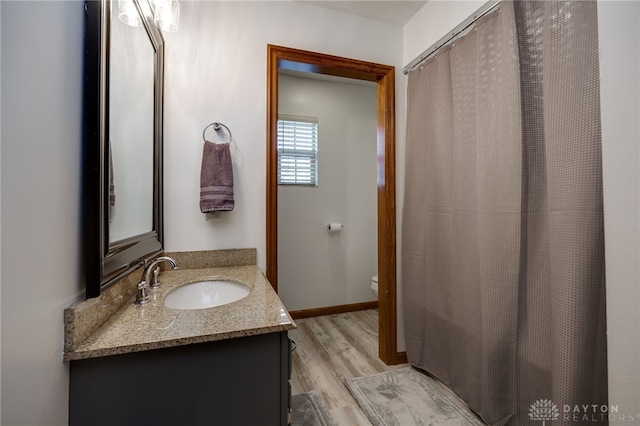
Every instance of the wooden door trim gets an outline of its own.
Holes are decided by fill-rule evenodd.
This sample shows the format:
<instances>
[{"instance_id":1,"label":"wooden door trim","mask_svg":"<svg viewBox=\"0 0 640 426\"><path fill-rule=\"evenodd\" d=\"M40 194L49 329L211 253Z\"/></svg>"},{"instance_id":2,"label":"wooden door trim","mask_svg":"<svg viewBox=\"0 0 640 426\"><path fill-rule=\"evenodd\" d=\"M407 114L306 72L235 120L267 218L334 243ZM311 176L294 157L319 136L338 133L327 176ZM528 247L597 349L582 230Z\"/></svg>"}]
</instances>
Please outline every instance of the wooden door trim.
<instances>
[{"instance_id":1,"label":"wooden door trim","mask_svg":"<svg viewBox=\"0 0 640 426\"><path fill-rule=\"evenodd\" d=\"M376 82L377 113L377 195L378 233L379 317L379 358L387 364L396 364L404 358L397 351L396 236L395 153L395 67L307 51L272 45L267 45L267 126L266 227L266 276L276 291L278 287L277 194L277 130L278 108L278 68L286 68Z\"/></svg>"}]
</instances>

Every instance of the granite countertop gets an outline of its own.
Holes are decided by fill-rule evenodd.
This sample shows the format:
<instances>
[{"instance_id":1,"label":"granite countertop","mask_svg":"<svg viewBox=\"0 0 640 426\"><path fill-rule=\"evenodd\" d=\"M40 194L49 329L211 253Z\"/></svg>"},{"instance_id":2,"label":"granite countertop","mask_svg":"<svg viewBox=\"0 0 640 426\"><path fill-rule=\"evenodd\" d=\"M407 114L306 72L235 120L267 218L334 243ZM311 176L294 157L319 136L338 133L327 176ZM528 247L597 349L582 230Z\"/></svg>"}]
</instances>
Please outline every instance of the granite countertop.
<instances>
[{"instance_id":1,"label":"granite countertop","mask_svg":"<svg viewBox=\"0 0 640 426\"><path fill-rule=\"evenodd\" d=\"M127 303L94 333L75 349L64 352L64 360L68 361L185 345L290 330L297 327L270 284L256 265L246 266L220 267L193 269L180 269L163 271L160 276L161 288L152 291L152 302L142 305ZM190 310L169 309L164 306L164 297L172 290L180 286L194 282L211 279L235 281L250 286L250 293L244 298L229 304L206 309Z\"/></svg>"}]
</instances>

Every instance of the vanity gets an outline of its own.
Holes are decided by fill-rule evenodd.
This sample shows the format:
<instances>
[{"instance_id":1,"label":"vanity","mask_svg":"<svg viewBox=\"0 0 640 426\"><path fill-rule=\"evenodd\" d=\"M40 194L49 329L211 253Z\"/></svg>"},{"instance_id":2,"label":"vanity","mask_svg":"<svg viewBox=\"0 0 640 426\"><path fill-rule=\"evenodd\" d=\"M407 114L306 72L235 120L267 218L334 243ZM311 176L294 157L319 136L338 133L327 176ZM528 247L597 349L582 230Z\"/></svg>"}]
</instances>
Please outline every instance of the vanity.
<instances>
[{"instance_id":1,"label":"vanity","mask_svg":"<svg viewBox=\"0 0 640 426\"><path fill-rule=\"evenodd\" d=\"M134 304L135 296L128 290L117 288L97 300L89 299L72 305L65 312L66 347L64 359L70 362L70 425L196 425L205 424L234 425L287 425L290 402L291 349L287 331L295 328L295 324L259 268L254 264L255 249L170 253L179 265L179 269L163 271L159 276L162 287L151 291L151 301L145 305ZM203 280L222 280L240 283L250 288L248 295L232 303L203 309L174 309L165 307L164 298L177 287ZM104 323L80 343L80 329L112 300L127 300Z\"/></svg>"},{"instance_id":2,"label":"vanity","mask_svg":"<svg viewBox=\"0 0 640 426\"><path fill-rule=\"evenodd\" d=\"M83 258L86 299L75 303L64 311L65 340L64 361L69 363L69 424L74 425L268 425L289 424L291 353L288 331L296 326L256 262L257 249L210 250L167 253L164 246L163 201L163 139L164 39L154 20L154 3L147 0L110 1L85 1L86 25L84 98L83 193ZM228 288L240 287L242 293L215 306L165 305L171 292L202 281L225 282ZM160 288L149 289L159 255L179 269L157 272ZM124 6L134 19L121 21Z\"/></svg>"}]
</instances>

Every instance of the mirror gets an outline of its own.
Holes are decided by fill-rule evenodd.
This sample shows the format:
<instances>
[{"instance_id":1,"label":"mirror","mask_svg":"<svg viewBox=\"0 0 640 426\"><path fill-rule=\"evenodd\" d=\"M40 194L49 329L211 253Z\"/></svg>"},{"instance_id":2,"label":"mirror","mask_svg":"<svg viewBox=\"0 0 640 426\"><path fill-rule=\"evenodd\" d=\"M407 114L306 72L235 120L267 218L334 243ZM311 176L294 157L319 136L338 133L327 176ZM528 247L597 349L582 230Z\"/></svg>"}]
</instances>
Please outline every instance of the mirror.
<instances>
[{"instance_id":1,"label":"mirror","mask_svg":"<svg viewBox=\"0 0 640 426\"><path fill-rule=\"evenodd\" d=\"M118 18L120 2L106 0L90 1L85 2L86 16L85 80L84 96L85 126L83 157L84 262L87 298L98 296L103 290L162 251L162 123L164 39L155 25L148 0L125 0L140 17L141 27L126 25Z\"/></svg>"},{"instance_id":2,"label":"mirror","mask_svg":"<svg viewBox=\"0 0 640 426\"><path fill-rule=\"evenodd\" d=\"M109 206L109 243L114 243L134 235L142 234L153 230L153 189L154 113L154 49L146 32L141 28L129 26L118 18L118 8L112 7L110 12L109 59L108 65L109 75L109 140L110 145Z\"/></svg>"}]
</instances>

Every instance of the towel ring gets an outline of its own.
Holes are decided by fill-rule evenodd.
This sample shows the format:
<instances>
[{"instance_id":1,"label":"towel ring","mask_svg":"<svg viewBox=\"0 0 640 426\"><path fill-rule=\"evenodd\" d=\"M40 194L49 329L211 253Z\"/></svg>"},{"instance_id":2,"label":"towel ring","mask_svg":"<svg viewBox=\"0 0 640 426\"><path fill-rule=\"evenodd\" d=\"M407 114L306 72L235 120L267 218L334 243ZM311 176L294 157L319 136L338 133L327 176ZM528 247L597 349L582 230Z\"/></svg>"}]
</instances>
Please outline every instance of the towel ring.
<instances>
[{"instance_id":1,"label":"towel ring","mask_svg":"<svg viewBox=\"0 0 640 426\"><path fill-rule=\"evenodd\" d=\"M233 139L232 134L230 130L227 126L222 123L218 122L213 122L208 125L204 128L202 136L204 141L207 142L206 136L205 135L208 128L213 126L214 131L220 130L221 126L225 128L229 135L229 142L227 143L231 143Z\"/></svg>"}]
</instances>

